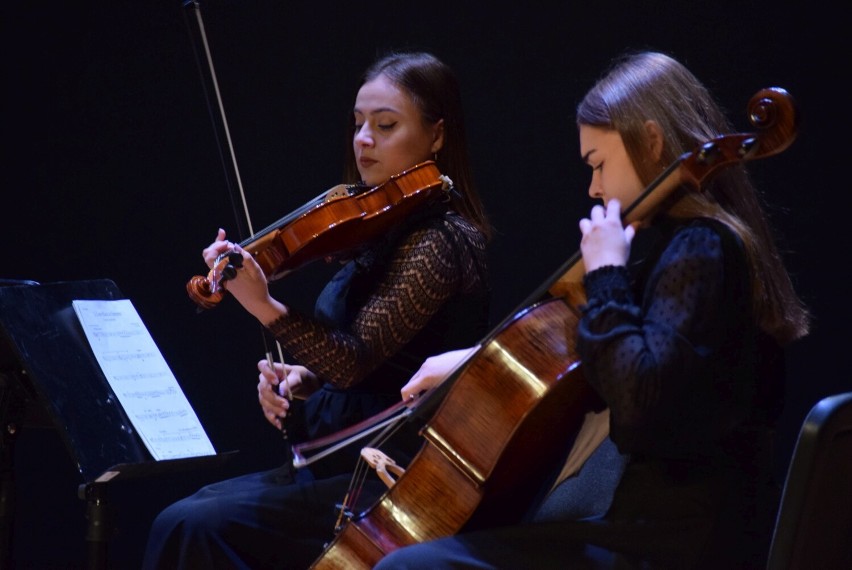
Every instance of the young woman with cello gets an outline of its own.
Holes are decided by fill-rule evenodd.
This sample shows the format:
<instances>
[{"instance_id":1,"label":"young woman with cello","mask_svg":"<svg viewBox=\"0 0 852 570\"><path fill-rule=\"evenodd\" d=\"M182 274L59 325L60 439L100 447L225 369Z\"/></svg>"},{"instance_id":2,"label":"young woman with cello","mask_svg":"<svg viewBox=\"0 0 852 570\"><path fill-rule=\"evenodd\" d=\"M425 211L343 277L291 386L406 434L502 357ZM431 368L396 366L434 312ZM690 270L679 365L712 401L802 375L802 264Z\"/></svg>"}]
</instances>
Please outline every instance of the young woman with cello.
<instances>
[{"instance_id":1,"label":"young woman with cello","mask_svg":"<svg viewBox=\"0 0 852 570\"><path fill-rule=\"evenodd\" d=\"M775 243L758 195L741 164L725 167L695 190L687 184L676 186L654 215L629 224L621 211L640 197L644 189L680 157L731 131L729 123L704 86L680 63L662 53L646 52L623 57L585 96L576 109L582 159L593 169L589 195L602 201L580 224L585 297L576 327L576 345L586 382L608 409L608 437L577 474L562 481L518 525L474 530L394 549L374 567L378 570L457 568L495 569L500 568L764 568L778 499L771 452L775 423L784 399L783 347L808 333L810 315L794 290ZM457 351L428 360L403 391L405 398L440 382L468 351ZM557 478L533 482L545 495ZM584 510L588 492L603 499Z\"/></svg>"},{"instance_id":2,"label":"young woman with cello","mask_svg":"<svg viewBox=\"0 0 852 570\"><path fill-rule=\"evenodd\" d=\"M313 316L304 315L269 294L268 272L245 247L230 242L222 229L202 255L212 270L226 253L239 258L233 275L223 282L224 289L273 334L288 356L287 363L260 362L259 400L268 421L280 429L285 416L288 438L295 443L329 435L386 410L398 400L399 389L428 355L471 345L487 333L490 292L486 267L486 248L491 229L474 184L468 156L459 86L449 67L428 53L393 53L376 61L364 74L355 99L345 182L374 189L432 160L448 185L442 198L421 205L400 222L347 254L348 260L319 295ZM289 465L212 484L162 510L151 526L143 568L305 568L318 556L333 533L338 513L336 506L346 495L359 450L347 448L296 472ZM404 461L416 452L420 444L414 429L393 439L395 459ZM360 492L368 506L385 487L374 477ZM281 382L297 399L282 398Z\"/></svg>"}]
</instances>

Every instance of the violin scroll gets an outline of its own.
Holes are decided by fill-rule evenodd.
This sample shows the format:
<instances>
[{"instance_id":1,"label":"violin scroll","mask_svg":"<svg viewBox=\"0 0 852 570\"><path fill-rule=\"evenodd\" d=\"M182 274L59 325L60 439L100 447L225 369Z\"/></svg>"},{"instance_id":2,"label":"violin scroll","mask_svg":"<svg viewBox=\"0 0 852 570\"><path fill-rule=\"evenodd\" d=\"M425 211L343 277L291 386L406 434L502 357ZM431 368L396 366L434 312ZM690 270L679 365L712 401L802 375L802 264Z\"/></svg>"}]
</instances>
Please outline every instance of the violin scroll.
<instances>
[{"instance_id":1,"label":"violin scroll","mask_svg":"<svg viewBox=\"0 0 852 570\"><path fill-rule=\"evenodd\" d=\"M224 291L223 282L236 276L236 269L242 266L243 258L235 252L228 252L218 257L214 265L206 277L198 275L193 277L187 282L186 289L190 298L202 309L210 309L216 306L224 298Z\"/></svg>"},{"instance_id":2,"label":"violin scroll","mask_svg":"<svg viewBox=\"0 0 852 570\"><path fill-rule=\"evenodd\" d=\"M201 309L211 309L218 305L224 297L224 293L221 289L213 293L211 286L210 280L203 276L198 275L191 278L186 285L186 289L189 296Z\"/></svg>"}]
</instances>

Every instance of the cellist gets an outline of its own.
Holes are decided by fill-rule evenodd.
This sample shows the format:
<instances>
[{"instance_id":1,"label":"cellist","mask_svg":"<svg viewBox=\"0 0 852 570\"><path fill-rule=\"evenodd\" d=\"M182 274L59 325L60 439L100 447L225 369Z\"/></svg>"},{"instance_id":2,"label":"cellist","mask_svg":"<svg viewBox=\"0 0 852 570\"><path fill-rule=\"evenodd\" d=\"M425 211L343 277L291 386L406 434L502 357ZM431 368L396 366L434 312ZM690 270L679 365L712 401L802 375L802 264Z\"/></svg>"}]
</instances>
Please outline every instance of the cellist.
<instances>
[{"instance_id":1,"label":"cellist","mask_svg":"<svg viewBox=\"0 0 852 570\"><path fill-rule=\"evenodd\" d=\"M307 315L271 295L266 277L255 259L220 229L214 241L202 251L204 260L211 269L223 253L236 252L243 260L234 277L223 282L226 291L275 336L287 355L286 362L271 365L265 357L257 365L265 380L258 394L266 418L280 430L284 419L290 442L313 440L374 416L396 402L400 388L428 355L473 344L487 331L490 295L486 263L486 247L492 231L473 179L466 144L460 88L451 68L429 53L401 52L381 57L367 69L357 90L349 130L351 135L344 182L373 188L420 163L433 160L450 185L445 198L412 213L403 223L347 257L344 264L319 295L313 315ZM289 465L212 484L164 509L152 523L143 568L306 568L332 537L338 513L336 506L347 492L359 449L352 447L295 472ZM413 427L408 437L396 437L394 455L401 461L414 455L420 444ZM368 506L385 488L374 478L361 491L361 500ZM295 400L280 397L290 392Z\"/></svg>"},{"instance_id":2,"label":"cellist","mask_svg":"<svg viewBox=\"0 0 852 570\"><path fill-rule=\"evenodd\" d=\"M516 526L474 531L399 548L384 556L376 570L460 568L492 569L653 568L765 568L780 486L773 480L771 451L775 424L784 399L783 347L807 334L810 318L786 271L756 191L741 164L721 170L698 191L684 186L675 190L660 213L640 226L622 224L622 209L679 156L733 129L707 89L679 61L659 52L625 54L586 94L576 109L582 158L592 170L589 196L602 201L579 223L586 295L576 333L585 379L606 405L608 436L575 475L536 482L545 498ZM460 350L429 359L402 392L406 398L440 382L468 352Z\"/></svg>"}]
</instances>

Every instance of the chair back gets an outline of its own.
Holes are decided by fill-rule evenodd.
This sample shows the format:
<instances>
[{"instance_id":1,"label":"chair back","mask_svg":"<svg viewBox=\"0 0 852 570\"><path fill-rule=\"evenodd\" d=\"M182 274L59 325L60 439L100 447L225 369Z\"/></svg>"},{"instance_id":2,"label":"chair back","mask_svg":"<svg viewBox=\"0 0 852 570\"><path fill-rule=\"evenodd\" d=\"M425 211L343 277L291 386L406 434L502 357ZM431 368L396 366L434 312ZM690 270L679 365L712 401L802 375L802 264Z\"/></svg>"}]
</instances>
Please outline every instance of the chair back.
<instances>
[{"instance_id":1,"label":"chair back","mask_svg":"<svg viewBox=\"0 0 852 570\"><path fill-rule=\"evenodd\" d=\"M785 481L767 564L768 570L818 569L823 570L852 569L852 391L824 398L811 409L802 426L795 446Z\"/></svg>"}]
</instances>

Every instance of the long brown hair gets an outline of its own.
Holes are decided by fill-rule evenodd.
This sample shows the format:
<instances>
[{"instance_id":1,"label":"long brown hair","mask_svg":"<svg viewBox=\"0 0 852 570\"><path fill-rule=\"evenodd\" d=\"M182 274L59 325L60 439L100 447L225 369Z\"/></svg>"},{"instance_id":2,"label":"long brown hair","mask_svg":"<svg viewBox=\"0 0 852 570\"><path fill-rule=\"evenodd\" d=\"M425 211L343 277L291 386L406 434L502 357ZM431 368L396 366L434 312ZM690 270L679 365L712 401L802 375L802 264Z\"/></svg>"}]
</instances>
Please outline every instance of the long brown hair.
<instances>
[{"instance_id":1,"label":"long brown hair","mask_svg":"<svg viewBox=\"0 0 852 570\"><path fill-rule=\"evenodd\" d=\"M410 96L420 111L424 122L430 125L444 119L444 143L436 158L438 169L452 180L456 191L450 193L452 207L476 226L490 239L494 233L477 190L470 165L459 84L453 70L432 54L421 52L392 52L374 62L363 74L358 88L382 74ZM344 179L348 182L358 182L359 176L351 143L347 146ZM348 130L349 142L354 136L354 125L350 119Z\"/></svg>"},{"instance_id":2,"label":"long brown hair","mask_svg":"<svg viewBox=\"0 0 852 570\"><path fill-rule=\"evenodd\" d=\"M718 136L733 132L732 126L709 92L688 69L671 57L656 51L624 55L590 90L577 107L577 124L613 129L619 132L633 164L643 183L647 185L679 156ZM722 170L705 183L701 192L681 191L665 214L676 217L707 217L717 219L730 227L744 243L751 271L752 302L760 327L783 345L808 334L810 313L796 293L775 242L758 193L741 163ZM664 134L665 143L660 161L653 164L647 160L645 123L649 120L656 122Z\"/></svg>"}]
</instances>

